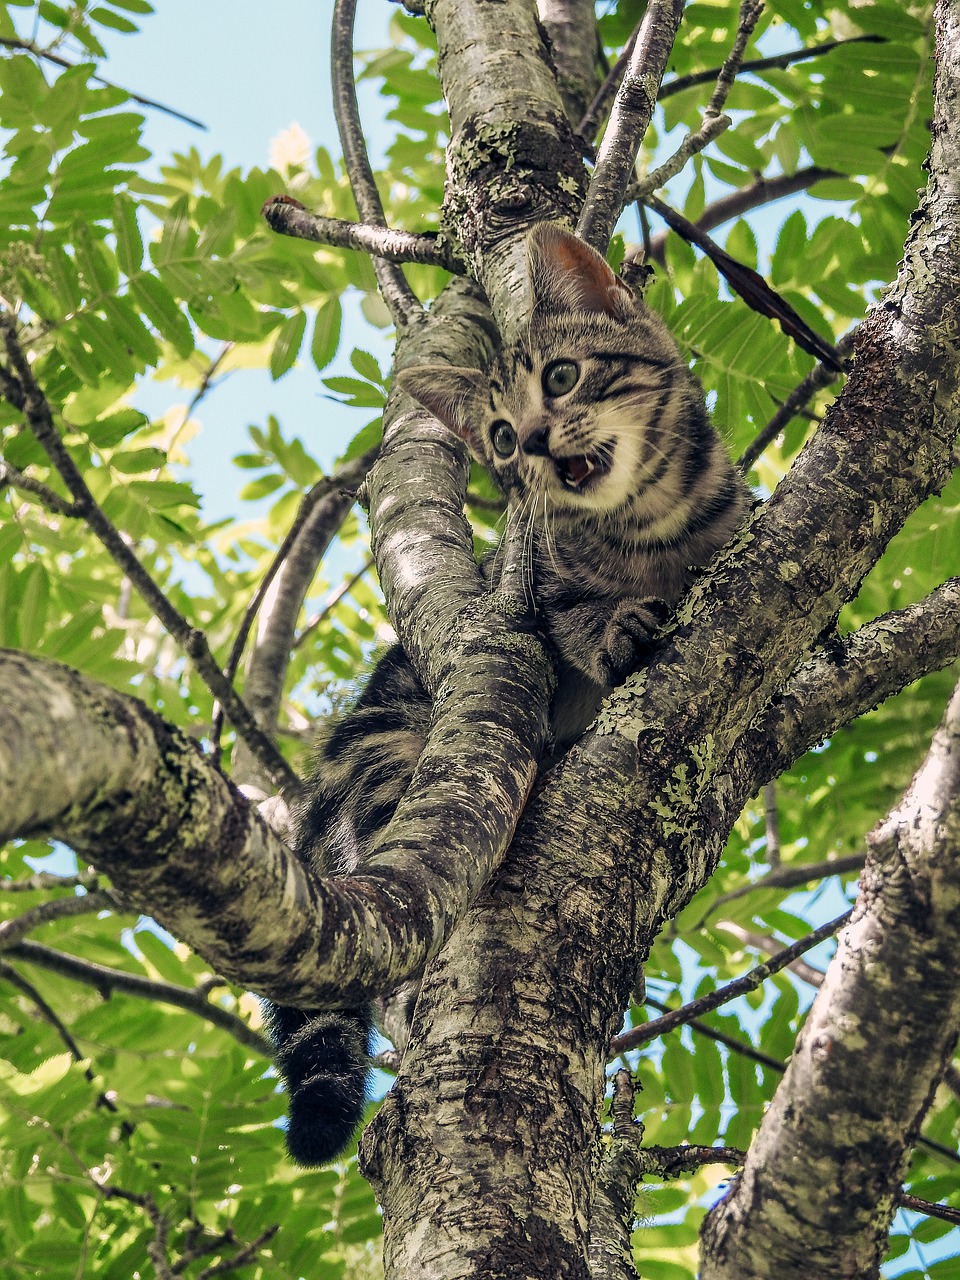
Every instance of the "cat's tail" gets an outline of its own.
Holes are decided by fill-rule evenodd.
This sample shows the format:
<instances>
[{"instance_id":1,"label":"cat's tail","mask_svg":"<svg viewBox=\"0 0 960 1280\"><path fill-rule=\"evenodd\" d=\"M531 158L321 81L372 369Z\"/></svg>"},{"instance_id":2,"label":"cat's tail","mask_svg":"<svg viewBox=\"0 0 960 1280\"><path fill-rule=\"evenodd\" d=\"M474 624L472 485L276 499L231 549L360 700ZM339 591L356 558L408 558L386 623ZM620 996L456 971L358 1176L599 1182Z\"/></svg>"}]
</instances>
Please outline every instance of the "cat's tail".
<instances>
[{"instance_id":1,"label":"cat's tail","mask_svg":"<svg viewBox=\"0 0 960 1280\"><path fill-rule=\"evenodd\" d=\"M370 1037L373 1022L371 1009L312 1012L293 1009L264 1002L265 1022L276 1047L276 1065L287 1090L289 1123L286 1134L287 1148L292 1158L302 1166L318 1166L333 1160L347 1146L360 1125L368 1097Z\"/></svg>"}]
</instances>

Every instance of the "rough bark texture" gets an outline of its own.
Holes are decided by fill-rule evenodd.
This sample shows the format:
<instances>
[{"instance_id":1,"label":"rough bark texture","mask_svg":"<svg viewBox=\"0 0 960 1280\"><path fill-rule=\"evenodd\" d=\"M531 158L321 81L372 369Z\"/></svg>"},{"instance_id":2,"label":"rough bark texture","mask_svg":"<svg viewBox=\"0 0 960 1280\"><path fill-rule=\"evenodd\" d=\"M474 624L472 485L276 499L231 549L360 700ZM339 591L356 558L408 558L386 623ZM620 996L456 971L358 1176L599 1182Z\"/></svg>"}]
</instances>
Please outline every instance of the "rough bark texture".
<instances>
[{"instance_id":1,"label":"rough bark texture","mask_svg":"<svg viewBox=\"0 0 960 1280\"><path fill-rule=\"evenodd\" d=\"M960 685L924 763L903 800L874 834L854 919L841 938L783 1080L752 1144L742 1176L706 1221L703 1237L703 1280L770 1280L840 1276L855 1279L877 1277L898 1193L922 1119L955 1046L960 1025L960 993L956 980L956 940L960 926Z\"/></svg>"}]
</instances>

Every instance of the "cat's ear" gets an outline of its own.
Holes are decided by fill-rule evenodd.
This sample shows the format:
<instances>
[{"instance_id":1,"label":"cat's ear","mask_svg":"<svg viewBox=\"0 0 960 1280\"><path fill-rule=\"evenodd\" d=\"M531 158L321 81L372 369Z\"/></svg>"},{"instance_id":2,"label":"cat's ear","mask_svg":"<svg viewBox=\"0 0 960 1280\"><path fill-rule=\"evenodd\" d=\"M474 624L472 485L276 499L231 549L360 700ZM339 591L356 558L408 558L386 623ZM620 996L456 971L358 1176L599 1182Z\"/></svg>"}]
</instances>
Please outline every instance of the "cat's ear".
<instances>
[{"instance_id":1,"label":"cat's ear","mask_svg":"<svg viewBox=\"0 0 960 1280\"><path fill-rule=\"evenodd\" d=\"M630 290L611 269L604 258L582 240L553 223L540 223L532 229L526 240L528 267L533 295L534 312L540 309L552 312L588 311L604 313L621 320L628 319L636 310L634 297Z\"/></svg>"},{"instance_id":2,"label":"cat's ear","mask_svg":"<svg viewBox=\"0 0 960 1280\"><path fill-rule=\"evenodd\" d=\"M478 460L484 461L479 428L486 414L488 381L479 370L445 365L417 365L398 371L394 378L397 384L464 441Z\"/></svg>"}]
</instances>

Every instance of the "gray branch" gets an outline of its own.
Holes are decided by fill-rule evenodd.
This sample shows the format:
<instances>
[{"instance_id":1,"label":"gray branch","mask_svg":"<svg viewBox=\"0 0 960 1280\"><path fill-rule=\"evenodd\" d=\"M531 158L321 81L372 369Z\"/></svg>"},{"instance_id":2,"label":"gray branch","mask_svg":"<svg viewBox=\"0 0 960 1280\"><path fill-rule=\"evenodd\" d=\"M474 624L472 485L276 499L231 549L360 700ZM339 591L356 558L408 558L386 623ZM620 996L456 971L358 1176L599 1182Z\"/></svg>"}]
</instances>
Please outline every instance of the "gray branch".
<instances>
[{"instance_id":1,"label":"gray branch","mask_svg":"<svg viewBox=\"0 0 960 1280\"><path fill-rule=\"evenodd\" d=\"M741 1176L704 1223L701 1274L708 1280L763 1280L800 1274L837 1275L854 1260L856 1275L876 1275L918 1130L956 1044L960 1021L960 997L955 980L955 947L960 921L960 694L958 685L928 754L904 798L874 833L853 922L841 937L782 1082L760 1126Z\"/></svg>"},{"instance_id":2,"label":"gray branch","mask_svg":"<svg viewBox=\"0 0 960 1280\"><path fill-rule=\"evenodd\" d=\"M626 194L641 143L654 111L663 74L678 31L684 8L683 0L650 0L625 74L618 90L577 229L580 236L599 251L605 252L617 220L626 202Z\"/></svg>"},{"instance_id":3,"label":"gray branch","mask_svg":"<svg viewBox=\"0 0 960 1280\"><path fill-rule=\"evenodd\" d=\"M455 253L448 239L441 234L431 233L418 234L367 223L357 223L311 213L300 202L282 195L269 199L263 206L262 213L269 226L277 233L314 242L367 253L374 257L398 264L406 262L437 266L456 274L463 274L464 263Z\"/></svg>"},{"instance_id":4,"label":"gray branch","mask_svg":"<svg viewBox=\"0 0 960 1280\"><path fill-rule=\"evenodd\" d=\"M367 153L360 119L353 73L353 37L357 0L335 0L332 24L331 49L331 83L334 109L346 168L361 222L385 227L386 219ZM381 292L398 328L418 322L422 315L422 307L396 263L374 256L373 264Z\"/></svg>"}]
</instances>

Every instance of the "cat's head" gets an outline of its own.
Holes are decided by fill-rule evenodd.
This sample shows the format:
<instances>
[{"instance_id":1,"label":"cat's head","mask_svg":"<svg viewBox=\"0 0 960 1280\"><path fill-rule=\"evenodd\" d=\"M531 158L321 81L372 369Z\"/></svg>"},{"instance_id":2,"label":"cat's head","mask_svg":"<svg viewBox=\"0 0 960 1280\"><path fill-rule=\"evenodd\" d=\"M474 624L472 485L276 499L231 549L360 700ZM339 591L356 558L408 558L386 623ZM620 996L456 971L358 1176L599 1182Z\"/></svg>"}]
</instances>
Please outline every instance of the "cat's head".
<instances>
[{"instance_id":1,"label":"cat's head","mask_svg":"<svg viewBox=\"0 0 960 1280\"><path fill-rule=\"evenodd\" d=\"M550 495L555 510L613 511L658 477L668 431L677 414L670 412L671 389L683 367L676 347L659 320L643 307L598 253L558 225L541 223L530 232L526 243L531 302L530 320L520 339L500 352L487 372L449 366L415 366L397 373L398 384L459 436L486 467L508 498L516 504L531 492ZM665 410L670 422L662 429Z\"/></svg>"}]
</instances>

